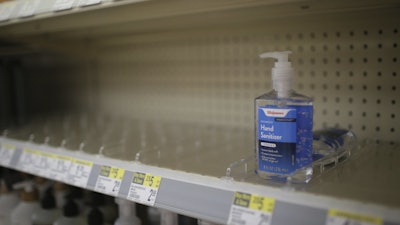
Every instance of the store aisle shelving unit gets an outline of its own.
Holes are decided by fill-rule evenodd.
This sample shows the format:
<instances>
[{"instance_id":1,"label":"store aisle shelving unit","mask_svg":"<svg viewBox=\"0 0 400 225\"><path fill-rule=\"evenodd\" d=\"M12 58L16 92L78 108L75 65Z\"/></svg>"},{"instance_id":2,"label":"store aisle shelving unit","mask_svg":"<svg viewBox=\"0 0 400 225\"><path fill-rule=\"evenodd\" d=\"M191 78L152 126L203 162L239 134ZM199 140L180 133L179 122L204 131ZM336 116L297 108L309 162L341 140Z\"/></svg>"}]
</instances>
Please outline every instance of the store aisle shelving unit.
<instances>
[{"instance_id":1,"label":"store aisle shelving unit","mask_svg":"<svg viewBox=\"0 0 400 225\"><path fill-rule=\"evenodd\" d=\"M49 0L0 2L0 31L2 68L17 60L20 64L11 64L23 72L26 97L12 99L23 102L26 107L3 111L2 121L17 120L13 115L40 115L43 121L53 118L55 112L71 112L92 111L139 120L186 124L193 128L205 126L239 133L232 146L223 150L220 145L210 145L195 157L189 157L192 149L184 149L179 152L170 147L164 149L166 157L156 160L146 158L146 152L135 159L140 150L132 147L129 159L101 155L98 147L89 152L20 139L1 136L1 164L6 167L17 169L111 195L116 195L139 202L144 198L145 203L186 215L223 224L231 222L237 202L245 202L248 197L259 200L269 206L263 212L270 216L270 224L337 224L335 218L345 215L370 224L400 224L399 172L396 166L400 156L397 132L400 128L399 81L400 2L396 1L263 1L259 0L233 1L71 1ZM358 136L361 147L346 161L316 177L307 185L277 184L259 179L252 171L253 99L268 89L269 79L268 69L271 64L258 59L258 54L265 51L288 49L294 52L291 58L297 71L296 87L315 98L315 129L336 126L352 129ZM158 191L147 203L141 189ZM226 177L226 170L234 161L240 165L232 170L232 177ZM179 154L185 162L178 165L173 161ZM215 137L223 140L227 136L218 133ZM144 180L151 178L157 182L150 184ZM121 185L116 189L110 182L116 182ZM16 70L2 69L3 74Z\"/></svg>"}]
</instances>

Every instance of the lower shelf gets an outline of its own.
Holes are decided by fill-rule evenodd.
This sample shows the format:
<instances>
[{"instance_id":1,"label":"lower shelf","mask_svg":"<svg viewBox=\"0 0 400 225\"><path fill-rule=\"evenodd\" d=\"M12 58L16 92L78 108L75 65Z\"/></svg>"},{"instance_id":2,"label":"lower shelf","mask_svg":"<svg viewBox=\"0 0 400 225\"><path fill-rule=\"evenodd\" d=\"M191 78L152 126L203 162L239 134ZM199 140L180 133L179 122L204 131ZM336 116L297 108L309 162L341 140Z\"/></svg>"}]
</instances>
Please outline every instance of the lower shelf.
<instances>
[{"instance_id":1,"label":"lower shelf","mask_svg":"<svg viewBox=\"0 0 400 225\"><path fill-rule=\"evenodd\" d=\"M110 195L128 199L140 203L167 209L182 214L222 224L256 224L262 222L266 224L342 224L337 221L352 220L359 221L359 224L400 224L400 201L398 171L397 167L390 169L400 153L398 144L364 143L359 156L352 157L348 161L313 180L310 184L293 186L274 184L259 179L250 172L246 176L229 178L205 175L173 169L162 166L149 165L137 160L130 161L114 159L97 154L90 154L80 151L74 151L2 137L0 141L1 145L0 158L0 165ZM384 160L388 160L385 165Z\"/></svg>"}]
</instances>

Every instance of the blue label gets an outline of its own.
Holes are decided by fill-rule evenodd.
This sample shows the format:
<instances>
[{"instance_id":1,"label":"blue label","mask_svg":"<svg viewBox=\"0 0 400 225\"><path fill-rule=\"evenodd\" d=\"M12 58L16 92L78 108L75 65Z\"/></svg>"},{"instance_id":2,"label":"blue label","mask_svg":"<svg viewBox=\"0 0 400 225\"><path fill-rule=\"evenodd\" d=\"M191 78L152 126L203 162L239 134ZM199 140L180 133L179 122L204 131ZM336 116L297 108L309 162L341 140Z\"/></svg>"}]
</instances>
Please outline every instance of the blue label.
<instances>
[{"instance_id":1,"label":"blue label","mask_svg":"<svg viewBox=\"0 0 400 225\"><path fill-rule=\"evenodd\" d=\"M297 169L312 163L312 106L293 106L287 107L265 106L258 108L258 160L259 170L272 173L285 174L291 173Z\"/></svg>"}]
</instances>

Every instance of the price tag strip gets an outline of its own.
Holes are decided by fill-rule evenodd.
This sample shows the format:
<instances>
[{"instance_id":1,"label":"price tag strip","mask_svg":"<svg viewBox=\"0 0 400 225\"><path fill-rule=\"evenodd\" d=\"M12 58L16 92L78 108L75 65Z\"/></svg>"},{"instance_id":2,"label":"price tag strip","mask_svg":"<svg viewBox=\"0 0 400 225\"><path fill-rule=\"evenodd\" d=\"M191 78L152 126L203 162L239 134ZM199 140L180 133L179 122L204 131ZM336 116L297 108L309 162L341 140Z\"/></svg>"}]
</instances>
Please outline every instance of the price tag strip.
<instances>
[{"instance_id":1,"label":"price tag strip","mask_svg":"<svg viewBox=\"0 0 400 225\"><path fill-rule=\"evenodd\" d=\"M16 148L14 145L10 144L2 143L0 147L0 165L7 166L10 164L12 157Z\"/></svg>"},{"instance_id":2,"label":"price tag strip","mask_svg":"<svg viewBox=\"0 0 400 225\"><path fill-rule=\"evenodd\" d=\"M325 225L380 225L384 224L382 218L366 215L357 214L348 212L346 212L334 209L329 209L327 219Z\"/></svg>"},{"instance_id":3,"label":"price tag strip","mask_svg":"<svg viewBox=\"0 0 400 225\"><path fill-rule=\"evenodd\" d=\"M133 201L151 206L154 206L155 201L157 196L158 190L160 186L161 180L162 179L160 176L156 176L146 173L134 172L133 175L132 181L127 198Z\"/></svg>"},{"instance_id":4,"label":"price tag strip","mask_svg":"<svg viewBox=\"0 0 400 225\"><path fill-rule=\"evenodd\" d=\"M243 225L247 224L250 225L254 224L263 225L270 225L275 204L275 199L257 195L253 194L249 194L240 192L235 192L227 224L232 225Z\"/></svg>"},{"instance_id":5,"label":"price tag strip","mask_svg":"<svg viewBox=\"0 0 400 225\"><path fill-rule=\"evenodd\" d=\"M106 166L102 166L101 168L100 175L99 175L95 186L95 190L97 191L116 196L118 195L123 177L124 177L125 171L124 169L114 167Z\"/></svg>"},{"instance_id":6,"label":"price tag strip","mask_svg":"<svg viewBox=\"0 0 400 225\"><path fill-rule=\"evenodd\" d=\"M53 179L61 181L80 187L86 188L87 183L93 166L93 162L82 160L67 156L49 153L38 150L28 149L30 148L24 148L21 156L18 163L18 168L25 172L32 173L36 175Z\"/></svg>"}]
</instances>

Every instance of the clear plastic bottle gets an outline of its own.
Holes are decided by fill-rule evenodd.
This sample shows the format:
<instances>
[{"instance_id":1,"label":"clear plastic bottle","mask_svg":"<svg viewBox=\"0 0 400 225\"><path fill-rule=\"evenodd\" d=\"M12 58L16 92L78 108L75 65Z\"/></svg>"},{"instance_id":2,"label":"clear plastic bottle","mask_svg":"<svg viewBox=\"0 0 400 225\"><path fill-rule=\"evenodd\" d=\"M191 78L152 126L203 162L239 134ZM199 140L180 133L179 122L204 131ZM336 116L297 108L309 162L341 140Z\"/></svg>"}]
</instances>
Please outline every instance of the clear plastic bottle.
<instances>
[{"instance_id":1,"label":"clear plastic bottle","mask_svg":"<svg viewBox=\"0 0 400 225\"><path fill-rule=\"evenodd\" d=\"M118 205L119 211L119 216L117 220L115 221L114 225L140 225L142 224L140 219L136 216L136 203L130 201L125 199L120 198L116 198L115 201Z\"/></svg>"},{"instance_id":2,"label":"clear plastic bottle","mask_svg":"<svg viewBox=\"0 0 400 225\"><path fill-rule=\"evenodd\" d=\"M255 129L256 141L255 145L256 153L256 171L259 176L263 178L283 181L304 182L308 182L312 176L312 134L313 112L313 100L306 96L295 92L292 88L292 78L294 71L288 59L289 51L283 52L270 52L259 55L262 58L275 58L277 60L272 71L272 80L273 90L256 98L255 101Z\"/></svg>"}]
</instances>

